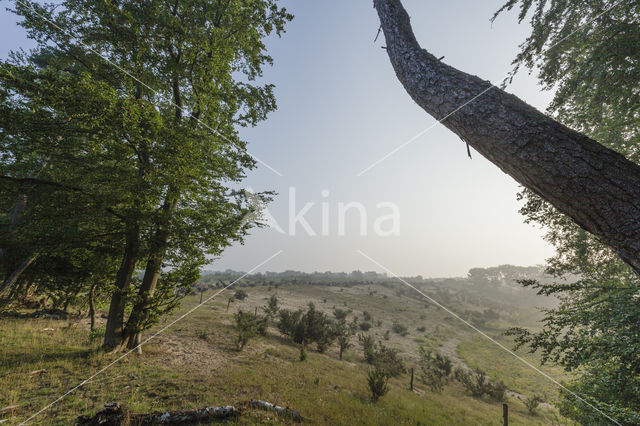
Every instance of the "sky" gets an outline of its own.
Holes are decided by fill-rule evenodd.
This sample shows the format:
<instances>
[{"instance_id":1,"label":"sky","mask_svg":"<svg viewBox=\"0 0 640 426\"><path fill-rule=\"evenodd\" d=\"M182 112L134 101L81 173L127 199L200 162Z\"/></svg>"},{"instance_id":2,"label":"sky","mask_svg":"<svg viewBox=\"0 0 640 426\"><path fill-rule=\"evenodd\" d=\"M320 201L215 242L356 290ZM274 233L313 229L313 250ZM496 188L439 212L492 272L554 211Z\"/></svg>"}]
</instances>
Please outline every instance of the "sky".
<instances>
[{"instance_id":1,"label":"sky","mask_svg":"<svg viewBox=\"0 0 640 426\"><path fill-rule=\"evenodd\" d=\"M436 277L465 275L469 268L504 264L527 265L542 264L554 251L543 239L544 231L523 222L516 196L520 185L474 151L470 160L463 142L414 103L398 81L384 49L384 34L373 43L380 23L371 0L285 0L281 2L295 17L282 37L270 37L266 44L275 64L264 71L264 82L274 83L278 109L256 127L240 130L252 154L261 161L242 184L252 191L272 190L279 193L264 214L272 226L252 231L243 245L234 245L205 269L250 271L280 252L255 271L337 271L372 270L410 276ZM450 65L499 85L512 68L511 63L531 27L526 23L518 24L514 11L500 16L492 25L490 18L505 0L459 1L403 0L419 42L426 49ZM535 76L522 71L506 90L544 111L552 96L538 85ZM11 49L33 47L12 14L2 9L0 13L0 57L5 58Z\"/></svg>"}]
</instances>

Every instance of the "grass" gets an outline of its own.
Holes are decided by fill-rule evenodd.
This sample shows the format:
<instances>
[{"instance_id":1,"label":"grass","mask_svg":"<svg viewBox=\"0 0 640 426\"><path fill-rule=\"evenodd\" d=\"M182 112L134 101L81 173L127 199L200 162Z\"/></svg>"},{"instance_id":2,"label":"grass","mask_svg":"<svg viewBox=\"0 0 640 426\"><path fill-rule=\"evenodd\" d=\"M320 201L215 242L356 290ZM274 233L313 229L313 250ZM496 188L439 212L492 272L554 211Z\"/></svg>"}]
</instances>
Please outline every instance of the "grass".
<instances>
[{"instance_id":1,"label":"grass","mask_svg":"<svg viewBox=\"0 0 640 426\"><path fill-rule=\"evenodd\" d=\"M558 386L494 344L479 336L471 336L459 344L458 351L461 357L468 365L478 367L484 371L492 378L503 380L509 389L528 396L538 395L545 396L545 401L553 403L559 397ZM538 357L521 350L516 353L557 381L562 382L568 380L571 376L559 367L549 366L540 366ZM493 335L492 337L508 348L513 348L513 339L500 335Z\"/></svg>"},{"instance_id":2,"label":"grass","mask_svg":"<svg viewBox=\"0 0 640 426\"><path fill-rule=\"evenodd\" d=\"M236 351L232 315L237 309L250 310L263 305L272 292L258 287L247 289L249 296L245 301L233 303L227 313L224 294L201 308L146 345L142 356L131 354L33 420L35 424L71 424L79 415L96 413L106 403L116 401L136 412L189 409L213 405L233 404L251 399L261 399L294 409L315 424L499 424L502 420L502 404L473 398L458 383L450 383L441 394L430 392L416 380L419 393L408 391L408 376L390 380L390 392L374 405L370 401L366 381L367 366L360 361L362 357L356 338L340 362L335 347L323 355L310 350L306 361L298 362L298 349L282 338L272 328L268 336L251 339L243 352ZM99 350L99 339L91 341L87 327L68 328L65 321L0 318L0 407L19 405L18 409L3 416L13 425L23 421L116 358ZM425 309L421 302L411 303L387 290L388 298L381 304L385 289L370 297L367 288L348 288L293 286L276 291L283 305L289 308L302 306L311 300L328 312L345 300L355 315L365 310L384 323L371 329L379 339L396 320L411 324L409 336L393 335L386 343L400 348L410 364L418 346L414 339L421 338L431 346L456 333L457 327L442 321L444 313L435 309ZM521 401L509 400L511 424L543 425L561 422L553 411L541 410L537 416L530 416ZM264 412L250 411L235 421L240 424L280 424L286 421ZM494 354L471 339L462 343L464 356L477 349L483 357ZM176 317L199 302L199 295L186 298ZM426 324L426 333L417 333L414 326ZM502 378L507 382L506 375L517 371L510 367ZM30 375L32 371L45 369L46 373ZM525 375L514 382L519 386Z\"/></svg>"}]
</instances>

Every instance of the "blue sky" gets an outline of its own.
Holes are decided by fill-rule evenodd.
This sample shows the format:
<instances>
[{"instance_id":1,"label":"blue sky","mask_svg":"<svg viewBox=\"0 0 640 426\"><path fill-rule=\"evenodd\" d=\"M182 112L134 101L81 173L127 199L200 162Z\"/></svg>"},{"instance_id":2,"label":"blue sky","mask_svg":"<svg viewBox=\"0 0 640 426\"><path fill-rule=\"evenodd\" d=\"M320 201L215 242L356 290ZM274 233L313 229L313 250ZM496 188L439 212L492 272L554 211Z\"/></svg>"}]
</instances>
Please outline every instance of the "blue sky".
<instances>
[{"instance_id":1,"label":"blue sky","mask_svg":"<svg viewBox=\"0 0 640 426\"><path fill-rule=\"evenodd\" d=\"M255 190L276 190L279 194L268 210L276 221L286 231L290 207L289 188L295 188L297 211L306 203L313 203L304 218L319 235L324 221L329 227L328 235L309 236L299 226L295 236L272 229L258 229L242 245L234 246L207 268L249 270L279 250L283 252L260 270L381 270L358 253L359 249L400 275L447 276L465 274L469 268L507 263L526 265L543 263L553 250L542 240L542 231L524 223L516 199L518 184L474 151L471 161L461 140L440 124L359 177L361 171L435 122L409 98L396 78L386 55L383 35L373 43L380 22L370 0L286 0L281 3L296 16L282 38L270 38L267 44L275 62L265 73L264 80L275 84L279 109L257 127L241 130L251 152L283 175L279 176L262 165L250 173L245 184ZM528 24L517 25L515 13L503 15L492 25L489 19L503 0L437 2L422 0L403 0L421 45L448 64L498 84L509 73L512 61L529 30ZM538 87L535 77L523 72L507 90L540 109L544 109L552 96ZM10 49L32 46L9 12L0 11L0 56L5 57ZM371 231L376 218L389 212L375 207L380 202L393 202L399 209L399 235L378 237ZM349 212L343 237L337 231L339 202L358 202L366 208L368 236L360 236L356 211Z\"/></svg>"}]
</instances>

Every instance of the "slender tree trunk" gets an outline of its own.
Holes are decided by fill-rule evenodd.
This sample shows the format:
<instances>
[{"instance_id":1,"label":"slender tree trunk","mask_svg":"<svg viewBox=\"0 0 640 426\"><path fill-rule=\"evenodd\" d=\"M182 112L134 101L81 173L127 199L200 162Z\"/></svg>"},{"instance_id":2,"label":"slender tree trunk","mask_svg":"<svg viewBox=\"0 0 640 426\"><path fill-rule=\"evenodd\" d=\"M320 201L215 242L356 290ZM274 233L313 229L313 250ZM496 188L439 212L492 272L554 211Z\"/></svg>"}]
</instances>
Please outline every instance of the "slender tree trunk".
<instances>
[{"instance_id":1,"label":"slender tree trunk","mask_svg":"<svg viewBox=\"0 0 640 426\"><path fill-rule=\"evenodd\" d=\"M127 227L126 244L122 262L116 276L115 290L111 298L110 306L107 321L103 346L108 349L118 346L122 337L124 318L124 313L126 302L125 295L131 283L132 276L134 272L140 246L140 241L139 228L137 224L132 224Z\"/></svg>"},{"instance_id":2,"label":"slender tree trunk","mask_svg":"<svg viewBox=\"0 0 640 426\"><path fill-rule=\"evenodd\" d=\"M141 339L141 333L145 326L150 316L150 311L152 307L153 298L167 247L169 235L169 222L176 204L177 197L172 190L168 198L163 205L160 222L156 230L152 240L151 247L141 286L139 289L137 301L133 308L126 325L123 338L120 347L132 349L138 347L138 352L142 352L139 346Z\"/></svg>"},{"instance_id":3,"label":"slender tree trunk","mask_svg":"<svg viewBox=\"0 0 640 426\"><path fill-rule=\"evenodd\" d=\"M38 254L33 254L23 261L5 280L0 287L0 293L1 293L8 288L14 285L17 281L23 272L38 258Z\"/></svg>"},{"instance_id":4,"label":"slender tree trunk","mask_svg":"<svg viewBox=\"0 0 640 426\"><path fill-rule=\"evenodd\" d=\"M94 281L91 286L90 288L89 295L89 307L90 327L90 331L94 331L95 327L95 289L96 285Z\"/></svg>"},{"instance_id":5,"label":"slender tree trunk","mask_svg":"<svg viewBox=\"0 0 640 426\"><path fill-rule=\"evenodd\" d=\"M465 73L445 64L420 47L414 36L408 15L399 0L374 0L386 40L386 49L397 76L415 102L515 180L536 193L615 250L624 261L640 274L640 166L589 138L564 126L515 97L493 86L489 82Z\"/></svg>"}]
</instances>

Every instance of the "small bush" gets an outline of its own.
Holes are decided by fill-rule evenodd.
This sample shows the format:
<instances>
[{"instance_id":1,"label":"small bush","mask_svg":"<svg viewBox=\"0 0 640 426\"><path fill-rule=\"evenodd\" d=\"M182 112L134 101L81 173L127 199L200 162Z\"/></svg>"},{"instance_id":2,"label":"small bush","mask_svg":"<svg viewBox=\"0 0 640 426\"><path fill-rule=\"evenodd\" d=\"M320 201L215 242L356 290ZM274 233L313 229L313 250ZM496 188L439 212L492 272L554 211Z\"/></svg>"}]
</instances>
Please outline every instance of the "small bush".
<instances>
[{"instance_id":1,"label":"small bush","mask_svg":"<svg viewBox=\"0 0 640 426\"><path fill-rule=\"evenodd\" d=\"M244 312L240 309L234 316L236 323L236 328L238 331L238 337L237 342L238 350L242 350L246 345L250 338L254 337L257 333L258 325L257 317L253 314Z\"/></svg>"},{"instance_id":2,"label":"small bush","mask_svg":"<svg viewBox=\"0 0 640 426\"><path fill-rule=\"evenodd\" d=\"M419 327L418 326L416 330L419 332L424 332L426 331L426 327L422 326Z\"/></svg>"},{"instance_id":3,"label":"small bush","mask_svg":"<svg viewBox=\"0 0 640 426\"><path fill-rule=\"evenodd\" d=\"M422 347L420 347L420 367L422 371L421 380L435 392L442 392L444 385L448 382L452 369L452 363L449 358L439 353L432 350L426 350Z\"/></svg>"},{"instance_id":4,"label":"small bush","mask_svg":"<svg viewBox=\"0 0 640 426\"><path fill-rule=\"evenodd\" d=\"M383 336L383 337L385 340L389 340L390 338L390 334L389 330L386 330Z\"/></svg>"},{"instance_id":5,"label":"small bush","mask_svg":"<svg viewBox=\"0 0 640 426\"><path fill-rule=\"evenodd\" d=\"M234 294L233 298L236 300L240 300L241 301L248 297L248 296L247 292L242 289L238 289Z\"/></svg>"},{"instance_id":6,"label":"small bush","mask_svg":"<svg viewBox=\"0 0 640 426\"><path fill-rule=\"evenodd\" d=\"M392 331L395 333L400 335L404 337L408 334L408 330L406 326L403 324L396 322L394 322L392 326Z\"/></svg>"},{"instance_id":7,"label":"small bush","mask_svg":"<svg viewBox=\"0 0 640 426\"><path fill-rule=\"evenodd\" d=\"M370 369L367 376L367 382L372 396L371 398L374 403L376 402L383 396L388 392L388 374L385 370L375 367Z\"/></svg>"},{"instance_id":8,"label":"small bush","mask_svg":"<svg viewBox=\"0 0 640 426\"><path fill-rule=\"evenodd\" d=\"M506 386L502 381L494 383L490 382L486 374L481 369L466 370L459 367L455 369L454 374L455 379L461 383L474 397L481 397L485 394L495 401L503 401L507 390Z\"/></svg>"},{"instance_id":9,"label":"small bush","mask_svg":"<svg viewBox=\"0 0 640 426\"><path fill-rule=\"evenodd\" d=\"M335 309L333 312L334 317L338 320L341 320L346 318L347 316L347 311L346 311L342 309Z\"/></svg>"},{"instance_id":10,"label":"small bush","mask_svg":"<svg viewBox=\"0 0 640 426\"><path fill-rule=\"evenodd\" d=\"M210 333L205 330L196 330L196 337L198 337L198 338L206 341L208 338L209 334Z\"/></svg>"},{"instance_id":11,"label":"small bush","mask_svg":"<svg viewBox=\"0 0 640 426\"><path fill-rule=\"evenodd\" d=\"M364 361L372 365L375 358L375 344L372 336L370 335L359 334L358 339L363 349Z\"/></svg>"},{"instance_id":12,"label":"small bush","mask_svg":"<svg viewBox=\"0 0 640 426\"><path fill-rule=\"evenodd\" d=\"M363 317L364 321L372 321L372 317L370 313L367 311L363 311Z\"/></svg>"},{"instance_id":13,"label":"small bush","mask_svg":"<svg viewBox=\"0 0 640 426\"><path fill-rule=\"evenodd\" d=\"M543 402L543 398L540 396L535 394L531 397L527 397L524 403L530 415L535 415L538 407L539 407L540 403Z\"/></svg>"},{"instance_id":14,"label":"small bush","mask_svg":"<svg viewBox=\"0 0 640 426\"><path fill-rule=\"evenodd\" d=\"M359 324L359 326L360 330L364 331L368 331L372 326L372 324L368 322L363 322Z\"/></svg>"}]
</instances>

